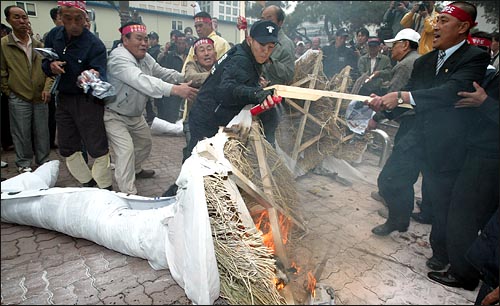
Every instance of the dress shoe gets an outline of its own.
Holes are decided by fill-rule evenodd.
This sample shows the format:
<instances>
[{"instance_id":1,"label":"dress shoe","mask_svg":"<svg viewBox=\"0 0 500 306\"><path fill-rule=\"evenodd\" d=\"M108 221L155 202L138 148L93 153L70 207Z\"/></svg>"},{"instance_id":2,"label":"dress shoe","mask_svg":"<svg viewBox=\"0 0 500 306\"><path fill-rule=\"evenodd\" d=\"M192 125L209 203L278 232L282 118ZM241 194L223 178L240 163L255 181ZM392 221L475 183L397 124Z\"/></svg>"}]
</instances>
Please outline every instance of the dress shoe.
<instances>
[{"instance_id":1,"label":"dress shoe","mask_svg":"<svg viewBox=\"0 0 500 306\"><path fill-rule=\"evenodd\" d=\"M387 222L383 224L376 227L372 229L372 233L373 233L379 236L385 236L389 235L392 231L406 232L408 228L408 226L401 225L397 225L392 223Z\"/></svg>"},{"instance_id":2,"label":"dress shoe","mask_svg":"<svg viewBox=\"0 0 500 306\"><path fill-rule=\"evenodd\" d=\"M445 263L434 257L432 257L426 261L426 266L432 270L437 271L445 269L447 265L447 263Z\"/></svg>"},{"instance_id":3,"label":"dress shoe","mask_svg":"<svg viewBox=\"0 0 500 306\"><path fill-rule=\"evenodd\" d=\"M155 172L154 170L146 170L142 169L139 173L136 174L136 178L150 178L154 176Z\"/></svg>"},{"instance_id":4,"label":"dress shoe","mask_svg":"<svg viewBox=\"0 0 500 306\"><path fill-rule=\"evenodd\" d=\"M434 272L428 272L428 277L433 280L437 282L446 286L460 288L462 288L466 290L473 291L475 290L479 282L478 281L472 282L464 282L458 279L452 274L447 271L440 272L436 271L432 271Z\"/></svg>"},{"instance_id":5,"label":"dress shoe","mask_svg":"<svg viewBox=\"0 0 500 306\"><path fill-rule=\"evenodd\" d=\"M427 216L420 212L418 213L412 213L411 215L412 219L419 223L424 224L432 224L431 218Z\"/></svg>"},{"instance_id":6,"label":"dress shoe","mask_svg":"<svg viewBox=\"0 0 500 306\"><path fill-rule=\"evenodd\" d=\"M97 184L95 180L93 179L92 178L89 182L85 183L82 184L82 187L97 187Z\"/></svg>"},{"instance_id":7,"label":"dress shoe","mask_svg":"<svg viewBox=\"0 0 500 306\"><path fill-rule=\"evenodd\" d=\"M178 188L178 186L174 183L162 194L162 197L171 197L176 195Z\"/></svg>"}]
</instances>

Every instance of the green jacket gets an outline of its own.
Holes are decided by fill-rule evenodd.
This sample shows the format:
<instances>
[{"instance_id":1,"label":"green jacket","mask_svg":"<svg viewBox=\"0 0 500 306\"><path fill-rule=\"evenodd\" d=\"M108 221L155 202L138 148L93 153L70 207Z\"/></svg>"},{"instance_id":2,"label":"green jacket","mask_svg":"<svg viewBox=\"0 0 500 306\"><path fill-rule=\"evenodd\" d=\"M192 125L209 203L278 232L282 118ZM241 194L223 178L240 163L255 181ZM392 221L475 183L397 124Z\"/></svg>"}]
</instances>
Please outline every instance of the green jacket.
<instances>
[{"instance_id":1,"label":"green jacket","mask_svg":"<svg viewBox=\"0 0 500 306\"><path fill-rule=\"evenodd\" d=\"M53 82L53 78L47 77L42 70L42 56L37 53L33 50L32 57L32 62L29 66L27 55L16 43L11 33L1 39L1 60L0 64L1 82L1 89L2 93L8 96L12 92L23 100L35 103L43 103L42 98L42 91L50 91ZM32 48L44 47L44 44L32 38Z\"/></svg>"}]
</instances>

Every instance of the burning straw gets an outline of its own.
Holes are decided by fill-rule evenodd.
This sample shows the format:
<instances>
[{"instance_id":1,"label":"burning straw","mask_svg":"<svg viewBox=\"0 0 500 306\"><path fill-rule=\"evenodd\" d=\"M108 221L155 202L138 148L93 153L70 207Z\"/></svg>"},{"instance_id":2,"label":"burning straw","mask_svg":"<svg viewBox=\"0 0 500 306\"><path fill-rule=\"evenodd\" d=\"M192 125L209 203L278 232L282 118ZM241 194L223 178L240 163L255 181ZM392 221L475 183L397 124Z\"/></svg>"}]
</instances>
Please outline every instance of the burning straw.
<instances>
[{"instance_id":1,"label":"burning straw","mask_svg":"<svg viewBox=\"0 0 500 306\"><path fill-rule=\"evenodd\" d=\"M206 176L204 181L209 217L210 217L215 251L219 270L221 289L221 297L227 299L230 305L253 305L257 304L270 305L278 305L287 304L276 288L274 279L276 278L275 263L271 250L264 245L261 232L254 227L245 226L235 200L231 195L222 177L218 176Z\"/></svg>"}]
</instances>

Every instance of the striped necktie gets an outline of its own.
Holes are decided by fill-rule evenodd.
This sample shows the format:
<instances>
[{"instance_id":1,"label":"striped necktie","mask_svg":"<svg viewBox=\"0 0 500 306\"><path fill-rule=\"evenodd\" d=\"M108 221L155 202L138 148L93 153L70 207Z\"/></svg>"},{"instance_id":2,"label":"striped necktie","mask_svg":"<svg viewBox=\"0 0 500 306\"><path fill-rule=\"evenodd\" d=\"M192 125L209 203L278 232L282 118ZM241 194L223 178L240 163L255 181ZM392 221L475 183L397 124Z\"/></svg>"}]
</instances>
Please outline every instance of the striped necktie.
<instances>
[{"instance_id":1,"label":"striped necktie","mask_svg":"<svg viewBox=\"0 0 500 306\"><path fill-rule=\"evenodd\" d=\"M445 51L441 50L440 50L438 54L438 58L436 68L436 75L437 75L444 62L445 57L446 55Z\"/></svg>"}]
</instances>

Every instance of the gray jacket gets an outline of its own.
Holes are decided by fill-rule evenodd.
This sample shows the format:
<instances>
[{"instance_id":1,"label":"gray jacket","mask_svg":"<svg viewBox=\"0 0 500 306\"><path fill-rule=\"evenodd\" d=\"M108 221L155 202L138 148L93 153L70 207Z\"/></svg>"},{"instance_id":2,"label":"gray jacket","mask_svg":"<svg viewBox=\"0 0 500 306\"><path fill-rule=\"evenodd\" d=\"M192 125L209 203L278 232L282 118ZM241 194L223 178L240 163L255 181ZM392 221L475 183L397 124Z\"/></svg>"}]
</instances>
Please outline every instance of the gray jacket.
<instances>
[{"instance_id":1,"label":"gray jacket","mask_svg":"<svg viewBox=\"0 0 500 306\"><path fill-rule=\"evenodd\" d=\"M278 40L279 42L274 49L270 58L273 63L267 63L263 65L263 73L265 78L269 81L271 81L270 85L280 84L281 85L289 85L292 81L294 76L295 60L295 46L292 40L285 35L281 28L278 34Z\"/></svg>"},{"instance_id":2,"label":"gray jacket","mask_svg":"<svg viewBox=\"0 0 500 306\"><path fill-rule=\"evenodd\" d=\"M121 115L128 116L138 116L142 115L149 97L160 98L163 96L170 96L173 85L184 81L183 75L175 70L162 67L148 53L142 60L136 60L134 56L121 44L110 53L107 64L108 82L112 84L115 88L116 96L110 98L105 100L107 110L111 110Z\"/></svg>"}]
</instances>

